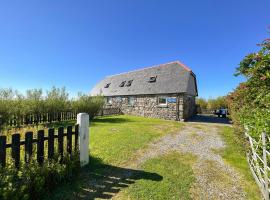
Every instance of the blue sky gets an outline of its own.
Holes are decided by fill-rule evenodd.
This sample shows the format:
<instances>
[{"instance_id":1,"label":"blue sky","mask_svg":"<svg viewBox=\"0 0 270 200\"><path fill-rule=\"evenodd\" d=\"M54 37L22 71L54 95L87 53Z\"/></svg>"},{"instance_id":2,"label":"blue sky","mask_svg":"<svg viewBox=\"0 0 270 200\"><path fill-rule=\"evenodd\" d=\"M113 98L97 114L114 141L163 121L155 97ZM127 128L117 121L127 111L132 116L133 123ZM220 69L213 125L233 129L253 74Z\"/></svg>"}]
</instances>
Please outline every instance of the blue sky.
<instances>
[{"instance_id":1,"label":"blue sky","mask_svg":"<svg viewBox=\"0 0 270 200\"><path fill-rule=\"evenodd\" d=\"M243 57L247 54L258 50L257 44L269 36L270 16L270 0L110 0L83 0L75 0L13 1L0 1L0 88L12 87L21 91L31 88L42 88L46 90L52 86L60 87L65 86L74 96L78 91L89 92L94 85L105 76L172 61L179 60L191 68L197 76L199 95L206 98L227 94L241 82L243 78L233 76L234 71Z\"/></svg>"}]
</instances>

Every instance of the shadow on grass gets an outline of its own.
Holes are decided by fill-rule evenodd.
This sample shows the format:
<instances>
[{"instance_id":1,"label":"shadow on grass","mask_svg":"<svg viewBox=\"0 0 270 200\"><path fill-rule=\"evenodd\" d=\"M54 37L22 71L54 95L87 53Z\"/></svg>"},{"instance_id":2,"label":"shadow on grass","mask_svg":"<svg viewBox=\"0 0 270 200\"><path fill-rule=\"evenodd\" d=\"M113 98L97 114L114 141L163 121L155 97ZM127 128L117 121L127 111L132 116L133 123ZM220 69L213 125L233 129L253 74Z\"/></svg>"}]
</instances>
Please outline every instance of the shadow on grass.
<instances>
[{"instance_id":1,"label":"shadow on grass","mask_svg":"<svg viewBox=\"0 0 270 200\"><path fill-rule=\"evenodd\" d=\"M136 180L140 180L142 179L154 181L160 181L164 178L156 173L147 172L139 170L130 169L117 167L102 163L101 159L90 157L90 164L84 167L81 173L77 179L70 185L64 186L57 191L50 199L77 199L86 200L99 198L102 199L110 199L122 189L130 186L128 185L134 184Z\"/></svg>"},{"instance_id":2,"label":"shadow on grass","mask_svg":"<svg viewBox=\"0 0 270 200\"><path fill-rule=\"evenodd\" d=\"M100 117L93 119L92 122L105 123L119 123L132 122L133 120L125 118L122 118L114 116L113 118L111 117L103 117L105 118Z\"/></svg>"}]
</instances>

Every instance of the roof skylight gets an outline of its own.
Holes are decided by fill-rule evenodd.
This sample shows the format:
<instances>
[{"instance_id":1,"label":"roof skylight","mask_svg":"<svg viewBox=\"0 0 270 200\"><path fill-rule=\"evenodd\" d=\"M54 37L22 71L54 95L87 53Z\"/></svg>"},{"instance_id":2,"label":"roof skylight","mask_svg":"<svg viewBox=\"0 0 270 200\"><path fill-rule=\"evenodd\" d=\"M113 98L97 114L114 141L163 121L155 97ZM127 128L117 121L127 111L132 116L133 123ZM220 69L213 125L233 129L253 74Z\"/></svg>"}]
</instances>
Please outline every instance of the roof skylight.
<instances>
[{"instance_id":1,"label":"roof skylight","mask_svg":"<svg viewBox=\"0 0 270 200\"><path fill-rule=\"evenodd\" d=\"M148 82L152 83L155 82L156 82L157 76L154 76L150 77L150 78Z\"/></svg>"},{"instance_id":2,"label":"roof skylight","mask_svg":"<svg viewBox=\"0 0 270 200\"><path fill-rule=\"evenodd\" d=\"M126 87L130 87L132 84L133 80L129 80L126 85Z\"/></svg>"},{"instance_id":3,"label":"roof skylight","mask_svg":"<svg viewBox=\"0 0 270 200\"><path fill-rule=\"evenodd\" d=\"M111 83L107 83L104 88L110 88L108 87L112 84Z\"/></svg>"},{"instance_id":4,"label":"roof skylight","mask_svg":"<svg viewBox=\"0 0 270 200\"><path fill-rule=\"evenodd\" d=\"M119 86L120 87L124 87L126 82L127 81L123 81Z\"/></svg>"}]
</instances>

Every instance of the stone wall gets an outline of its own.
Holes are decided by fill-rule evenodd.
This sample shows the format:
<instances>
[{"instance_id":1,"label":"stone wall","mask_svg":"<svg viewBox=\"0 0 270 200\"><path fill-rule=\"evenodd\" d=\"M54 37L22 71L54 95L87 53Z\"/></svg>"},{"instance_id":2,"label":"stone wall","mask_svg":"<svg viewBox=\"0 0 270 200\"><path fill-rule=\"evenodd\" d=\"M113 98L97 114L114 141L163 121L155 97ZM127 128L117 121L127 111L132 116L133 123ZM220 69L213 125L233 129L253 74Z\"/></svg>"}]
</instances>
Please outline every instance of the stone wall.
<instances>
[{"instance_id":1,"label":"stone wall","mask_svg":"<svg viewBox=\"0 0 270 200\"><path fill-rule=\"evenodd\" d=\"M195 115L196 113L196 106L195 97L193 96L185 95L183 98L184 103L183 104L183 105L185 109L184 108L183 118L186 119L187 119Z\"/></svg>"},{"instance_id":2,"label":"stone wall","mask_svg":"<svg viewBox=\"0 0 270 200\"><path fill-rule=\"evenodd\" d=\"M161 97L167 97L169 100L167 105L158 105L158 97L161 96L153 95L145 95L141 96L134 96L134 104L129 106L128 97L112 97L110 104L106 104L106 107L119 107L122 113L132 115L148 117L153 118L158 118L170 120L178 120L182 121L187 118L193 115L193 107L195 107L195 98L188 98L182 95L164 95ZM190 110L187 106L192 108ZM178 109L177 107L178 104Z\"/></svg>"}]
</instances>

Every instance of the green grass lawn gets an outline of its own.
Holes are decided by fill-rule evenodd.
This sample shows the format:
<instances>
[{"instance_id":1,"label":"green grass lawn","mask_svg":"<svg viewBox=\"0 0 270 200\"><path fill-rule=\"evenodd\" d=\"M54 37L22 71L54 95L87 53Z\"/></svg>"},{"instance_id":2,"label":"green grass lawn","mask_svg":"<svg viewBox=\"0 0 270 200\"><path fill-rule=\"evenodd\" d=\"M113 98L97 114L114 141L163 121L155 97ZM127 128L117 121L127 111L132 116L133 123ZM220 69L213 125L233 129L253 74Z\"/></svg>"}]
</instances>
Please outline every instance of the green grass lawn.
<instances>
[{"instance_id":1,"label":"green grass lawn","mask_svg":"<svg viewBox=\"0 0 270 200\"><path fill-rule=\"evenodd\" d=\"M136 170L125 168L124 164L135 158L137 150L146 148L149 143L167 134L174 134L181 130L183 123L179 122L122 115L116 116L100 117L93 120L90 125L90 164L83 169L80 175L72 184L66 185L57 189L53 196L48 199L95 199L110 198L121 191L126 191L120 194L121 198L125 199L128 197L135 199L149 199L147 195L150 192L154 199L165 199L167 196L178 199L180 194L188 199L189 188L193 180L192 171L189 162L194 157L187 157L179 154L173 153L160 158L149 160L143 165L141 170ZM178 177L183 181L177 181ZM157 188L160 192L156 193ZM136 192L140 189L140 193Z\"/></svg>"},{"instance_id":2,"label":"green grass lawn","mask_svg":"<svg viewBox=\"0 0 270 200\"><path fill-rule=\"evenodd\" d=\"M152 141L166 134L178 132L183 124L179 122L156 119L132 116L120 115L119 116L103 117L98 118L94 120L91 124L90 137L90 152L91 156L100 158L104 163L108 163L114 165L120 165L132 159L133 154L137 150L144 148Z\"/></svg>"},{"instance_id":3,"label":"green grass lawn","mask_svg":"<svg viewBox=\"0 0 270 200\"><path fill-rule=\"evenodd\" d=\"M246 158L243 139L241 138L242 136L237 135L231 127L223 127L221 131L222 136L226 144L226 148L220 152L224 160L226 161L237 170L240 174L242 179L241 183L246 193L247 197L247 199L254 200L259 200L261 195L258 187L250 171Z\"/></svg>"},{"instance_id":4,"label":"green grass lawn","mask_svg":"<svg viewBox=\"0 0 270 200\"><path fill-rule=\"evenodd\" d=\"M148 144L167 134L174 134L180 131L184 124L179 122L122 115L117 116L99 117L90 122L90 164L83 168L81 174L71 184L67 184L55 189L54 195L47 198L58 200L64 199L68 200L77 199L108 199L113 198L122 200L131 199L143 200L146 199L191 199L190 192L195 179L191 166L196 161L196 157L189 154L182 154L174 152L155 158L148 160L141 165L139 169L131 169L127 167L131 163L139 156L138 152L147 148ZM242 181L242 185L247 195L247 199L259 199L260 195L258 188L250 173L245 156L244 149L241 142L230 127L218 127L227 147L218 151L227 162L241 174Z\"/></svg>"},{"instance_id":5,"label":"green grass lawn","mask_svg":"<svg viewBox=\"0 0 270 200\"><path fill-rule=\"evenodd\" d=\"M144 200L153 199L157 200L172 199L181 199L185 200L187 199L191 199L189 191L195 179L193 172L191 168L191 164L195 161L195 157L189 154L185 154L185 155L174 152L157 158L148 160L142 165L142 169L146 171L154 171L162 177L162 180L156 181L145 179L141 179L137 181L125 190L116 198L121 200L129 199Z\"/></svg>"}]
</instances>

